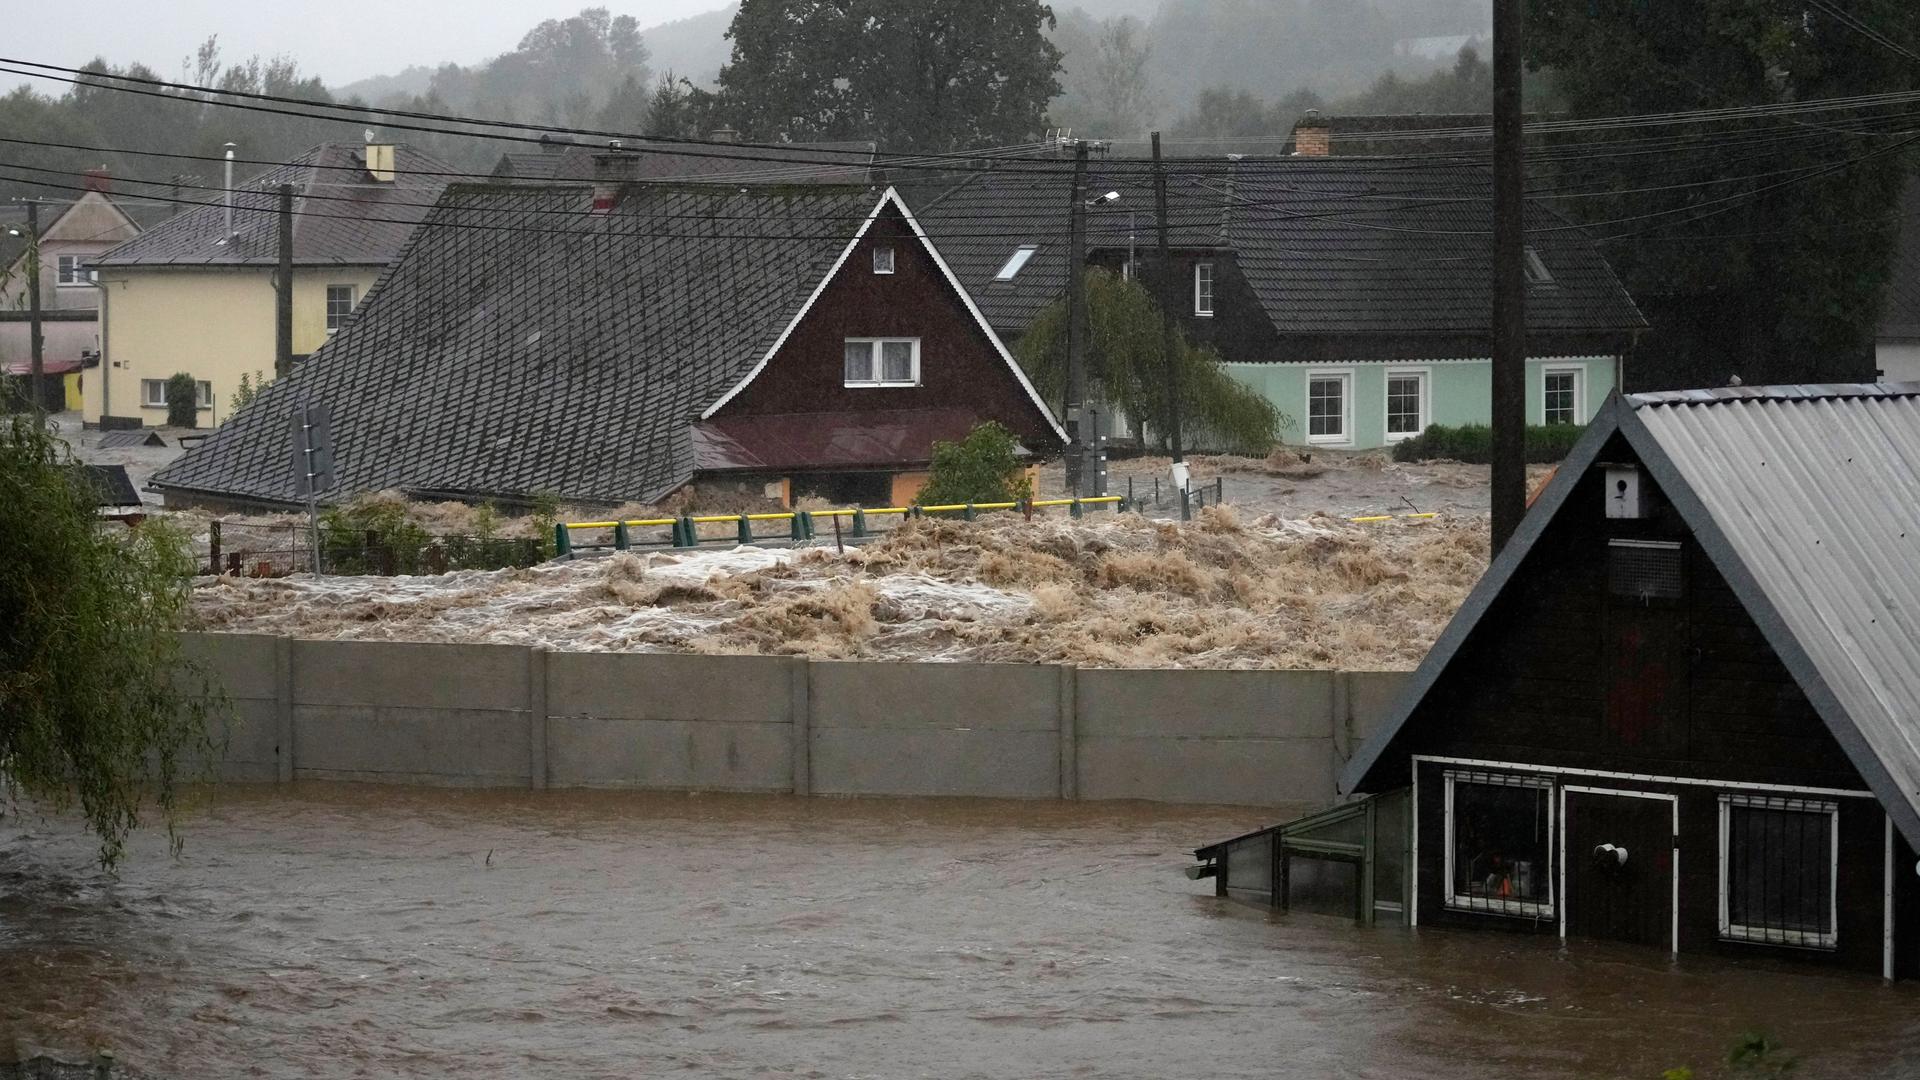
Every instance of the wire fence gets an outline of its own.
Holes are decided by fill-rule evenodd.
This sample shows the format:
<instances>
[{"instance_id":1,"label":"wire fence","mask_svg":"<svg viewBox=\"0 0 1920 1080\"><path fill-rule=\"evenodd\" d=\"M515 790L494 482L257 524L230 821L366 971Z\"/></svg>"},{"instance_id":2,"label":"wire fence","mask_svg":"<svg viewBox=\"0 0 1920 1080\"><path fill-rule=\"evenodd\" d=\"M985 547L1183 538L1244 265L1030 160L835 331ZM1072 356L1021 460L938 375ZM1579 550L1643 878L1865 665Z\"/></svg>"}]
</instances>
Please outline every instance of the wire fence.
<instances>
[{"instance_id":1,"label":"wire fence","mask_svg":"<svg viewBox=\"0 0 1920 1080\"><path fill-rule=\"evenodd\" d=\"M458 570L495 570L533 566L545 560L549 554L540 538L416 533L397 537L374 530L352 530L322 526L320 533L320 569L325 573L351 575L435 575ZM200 568L203 573L255 577L276 577L314 571L312 533L304 523L266 524L217 520L210 524L205 559Z\"/></svg>"}]
</instances>

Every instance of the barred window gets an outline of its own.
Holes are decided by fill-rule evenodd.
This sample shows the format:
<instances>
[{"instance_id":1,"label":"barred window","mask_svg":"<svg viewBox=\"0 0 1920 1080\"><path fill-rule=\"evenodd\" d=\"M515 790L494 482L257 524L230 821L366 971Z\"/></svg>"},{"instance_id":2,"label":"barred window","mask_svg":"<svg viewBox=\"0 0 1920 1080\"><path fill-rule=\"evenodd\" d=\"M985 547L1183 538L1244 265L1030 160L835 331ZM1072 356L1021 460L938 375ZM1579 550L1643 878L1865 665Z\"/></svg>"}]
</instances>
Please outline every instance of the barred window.
<instances>
[{"instance_id":1,"label":"barred window","mask_svg":"<svg viewBox=\"0 0 1920 1080\"><path fill-rule=\"evenodd\" d=\"M1550 778L1474 772L1446 773L1446 811L1449 908L1546 919L1554 913L1551 852L1553 829L1553 786Z\"/></svg>"},{"instance_id":2,"label":"barred window","mask_svg":"<svg viewBox=\"0 0 1920 1080\"><path fill-rule=\"evenodd\" d=\"M1836 863L1839 805L1831 802L1740 795L1720 796L1721 887L1720 892L1720 935L1726 939L1820 948L1836 946Z\"/></svg>"}]
</instances>

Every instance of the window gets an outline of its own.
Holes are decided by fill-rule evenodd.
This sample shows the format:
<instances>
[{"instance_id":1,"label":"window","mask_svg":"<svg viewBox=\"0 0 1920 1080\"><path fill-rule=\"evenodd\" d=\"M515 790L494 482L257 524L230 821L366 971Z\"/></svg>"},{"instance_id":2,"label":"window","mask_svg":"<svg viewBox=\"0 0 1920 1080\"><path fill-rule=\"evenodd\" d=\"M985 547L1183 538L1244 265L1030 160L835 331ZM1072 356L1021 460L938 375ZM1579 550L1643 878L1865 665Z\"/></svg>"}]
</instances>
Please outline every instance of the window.
<instances>
[{"instance_id":1,"label":"window","mask_svg":"<svg viewBox=\"0 0 1920 1080\"><path fill-rule=\"evenodd\" d=\"M1445 787L1447 843L1445 851L1449 907L1498 914L1545 918L1554 915L1550 851L1554 825L1552 779L1483 773L1448 772Z\"/></svg>"},{"instance_id":2,"label":"window","mask_svg":"<svg viewBox=\"0 0 1920 1080\"><path fill-rule=\"evenodd\" d=\"M1194 313L1198 316L1212 316L1214 312L1214 268L1212 262L1201 262L1195 264L1194 277Z\"/></svg>"},{"instance_id":3,"label":"window","mask_svg":"<svg viewBox=\"0 0 1920 1080\"><path fill-rule=\"evenodd\" d=\"M1011 281L1037 252L1037 245L1022 245L1013 252L995 275L995 280L1003 282Z\"/></svg>"},{"instance_id":4,"label":"window","mask_svg":"<svg viewBox=\"0 0 1920 1080\"><path fill-rule=\"evenodd\" d=\"M354 306L355 300L355 286L350 285L328 285L326 292L326 331L331 334L337 331L344 323Z\"/></svg>"},{"instance_id":5,"label":"window","mask_svg":"<svg viewBox=\"0 0 1920 1080\"><path fill-rule=\"evenodd\" d=\"M878 274L894 274L894 249L889 246L878 246L872 249L872 261L873 273Z\"/></svg>"},{"instance_id":6,"label":"window","mask_svg":"<svg viewBox=\"0 0 1920 1080\"><path fill-rule=\"evenodd\" d=\"M844 356L844 384L849 387L890 386L913 386L919 383L920 340L916 338L899 339L846 339Z\"/></svg>"},{"instance_id":7,"label":"window","mask_svg":"<svg viewBox=\"0 0 1920 1080\"><path fill-rule=\"evenodd\" d=\"M165 389L167 380L151 379L142 379L140 383L143 408L167 408ZM197 408L211 408L213 403L212 382L205 380L201 380L196 382L197 392Z\"/></svg>"},{"instance_id":8,"label":"window","mask_svg":"<svg viewBox=\"0 0 1920 1080\"><path fill-rule=\"evenodd\" d=\"M1838 832L1838 805L1831 802L1742 795L1721 795L1720 800L1720 935L1727 939L1832 949L1836 943L1836 863Z\"/></svg>"},{"instance_id":9,"label":"window","mask_svg":"<svg viewBox=\"0 0 1920 1080\"><path fill-rule=\"evenodd\" d=\"M1683 555L1679 542L1616 539L1608 540L1608 586L1610 594L1646 602L1651 599L1678 600L1684 596Z\"/></svg>"},{"instance_id":10,"label":"window","mask_svg":"<svg viewBox=\"0 0 1920 1080\"><path fill-rule=\"evenodd\" d=\"M1318 443L1343 443L1348 441L1347 409L1349 396L1350 376L1345 374L1309 374L1308 379L1307 415L1308 419L1308 441Z\"/></svg>"},{"instance_id":11,"label":"window","mask_svg":"<svg viewBox=\"0 0 1920 1080\"><path fill-rule=\"evenodd\" d=\"M1551 285L1555 283L1552 275L1534 248L1527 246L1524 250L1524 270L1526 282L1531 285Z\"/></svg>"},{"instance_id":12,"label":"window","mask_svg":"<svg viewBox=\"0 0 1920 1080\"><path fill-rule=\"evenodd\" d=\"M82 286L91 284L94 280L94 272L87 268L81 255L57 255L57 273L56 282L58 286Z\"/></svg>"},{"instance_id":13,"label":"window","mask_svg":"<svg viewBox=\"0 0 1920 1080\"><path fill-rule=\"evenodd\" d=\"M1581 406L1583 369L1550 369L1543 372L1542 383L1543 402L1542 409L1542 423L1547 424L1576 424L1581 422Z\"/></svg>"},{"instance_id":14,"label":"window","mask_svg":"<svg viewBox=\"0 0 1920 1080\"><path fill-rule=\"evenodd\" d=\"M1395 441L1419 434L1427 425L1427 378L1425 372L1388 372L1386 378L1386 439Z\"/></svg>"}]
</instances>

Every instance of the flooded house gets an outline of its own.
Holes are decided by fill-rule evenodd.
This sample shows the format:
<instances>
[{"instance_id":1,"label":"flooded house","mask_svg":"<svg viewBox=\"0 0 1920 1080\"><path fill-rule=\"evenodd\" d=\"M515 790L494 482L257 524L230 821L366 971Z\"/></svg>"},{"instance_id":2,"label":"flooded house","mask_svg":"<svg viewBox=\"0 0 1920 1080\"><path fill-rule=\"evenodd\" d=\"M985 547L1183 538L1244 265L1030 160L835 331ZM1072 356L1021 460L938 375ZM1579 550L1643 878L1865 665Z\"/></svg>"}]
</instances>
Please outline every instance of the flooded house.
<instances>
[{"instance_id":1,"label":"flooded house","mask_svg":"<svg viewBox=\"0 0 1920 1080\"><path fill-rule=\"evenodd\" d=\"M1672 952L1779 957L1892 977L1920 975L1920 402L1920 383L1729 388L1610 397L1377 728L1347 761L1340 786L1352 800L1318 815L1199 849L1196 876L1212 875L1221 894L1289 908L1349 911L1365 920L1630 942Z\"/></svg>"},{"instance_id":2,"label":"flooded house","mask_svg":"<svg viewBox=\"0 0 1920 1080\"><path fill-rule=\"evenodd\" d=\"M960 440L982 421L998 421L1034 459L1056 451L1065 440L1056 420L901 199L888 187L829 184L695 184L636 182L625 172L631 155L612 154L595 182L456 184L446 190L343 332L152 481L169 504L262 507L299 505L287 457L288 423L299 401L330 406L338 483L328 501L391 489L416 497L525 504L545 496L588 506L658 502L697 479L702 490L787 504L804 494L866 505L901 505L924 485L935 442Z\"/></svg>"}]
</instances>

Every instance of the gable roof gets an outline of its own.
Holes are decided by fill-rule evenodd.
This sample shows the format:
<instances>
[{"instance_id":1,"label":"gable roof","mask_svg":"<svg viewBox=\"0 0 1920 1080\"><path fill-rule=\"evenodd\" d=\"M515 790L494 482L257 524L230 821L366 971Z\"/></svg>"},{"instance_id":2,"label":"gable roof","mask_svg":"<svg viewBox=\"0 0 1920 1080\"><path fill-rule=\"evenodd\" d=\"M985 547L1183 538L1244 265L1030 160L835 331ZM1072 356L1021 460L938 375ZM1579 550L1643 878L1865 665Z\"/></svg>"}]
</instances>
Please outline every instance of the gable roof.
<instances>
[{"instance_id":1,"label":"gable roof","mask_svg":"<svg viewBox=\"0 0 1920 1080\"><path fill-rule=\"evenodd\" d=\"M1909 843L1920 844L1920 557L1920 384L1724 388L1611 397L1418 669L1383 725L1354 756L1342 775L1342 789L1356 791L1461 646L1611 436L1621 433L1734 591Z\"/></svg>"},{"instance_id":2,"label":"gable roof","mask_svg":"<svg viewBox=\"0 0 1920 1080\"><path fill-rule=\"evenodd\" d=\"M445 496L527 498L543 493L599 502L654 501L687 481L697 466L691 427L703 411L750 375L801 318L825 281L883 210L903 207L891 191L816 185L786 188L646 185L629 188L611 212L592 214L593 185L483 185L452 186L346 329L198 447L155 475L153 486L263 502L296 501L286 455L287 419L299 397L330 405L337 452L338 498L386 487Z\"/></svg>"},{"instance_id":3,"label":"gable roof","mask_svg":"<svg viewBox=\"0 0 1920 1080\"><path fill-rule=\"evenodd\" d=\"M395 144L395 180L376 181L367 173L364 146L328 143L313 147L298 157L234 185L233 237L225 240L225 210L221 192L201 192L209 201L182 211L93 260L94 267L137 266L271 266L277 263L279 184L294 185L293 261L297 265L384 266L400 252L415 224L424 219L444 186L451 166L406 144Z\"/></svg>"},{"instance_id":4,"label":"gable roof","mask_svg":"<svg viewBox=\"0 0 1920 1080\"><path fill-rule=\"evenodd\" d=\"M1170 248L1230 251L1278 335L1424 334L1484 337L1491 322L1490 170L1477 164L1297 158L1182 159L1208 167L1170 170L1168 185ZM1026 161L1015 171L982 170L957 184L917 186L911 196L928 230L996 327L1017 333L1065 289L1071 165ZM1602 334L1624 342L1647 325L1596 246L1566 220L1539 203L1528 203L1529 242L1551 274L1551 284L1529 288L1526 311L1530 333ZM1088 192L1120 191L1120 200L1088 211L1088 251L1153 253L1157 220L1151 174L1135 162L1104 162L1089 171ZM993 277L1014 250L1026 243L1040 248L1011 283Z\"/></svg>"}]
</instances>

